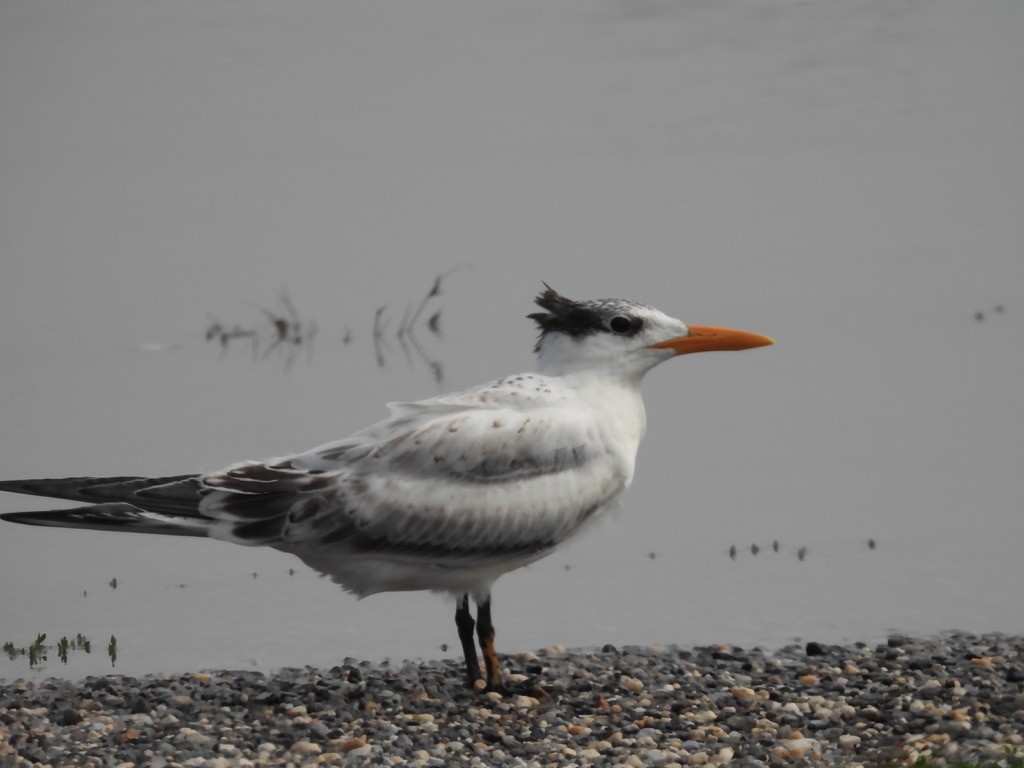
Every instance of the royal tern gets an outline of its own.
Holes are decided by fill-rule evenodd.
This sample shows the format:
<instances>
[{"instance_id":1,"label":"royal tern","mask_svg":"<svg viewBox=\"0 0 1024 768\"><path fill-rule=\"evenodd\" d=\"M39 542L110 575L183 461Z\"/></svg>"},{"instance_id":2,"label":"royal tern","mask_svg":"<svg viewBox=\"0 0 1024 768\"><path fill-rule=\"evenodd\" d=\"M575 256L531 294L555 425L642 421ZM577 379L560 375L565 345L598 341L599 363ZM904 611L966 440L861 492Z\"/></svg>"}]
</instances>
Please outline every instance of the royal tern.
<instances>
[{"instance_id":1,"label":"royal tern","mask_svg":"<svg viewBox=\"0 0 1024 768\"><path fill-rule=\"evenodd\" d=\"M0 482L0 490L85 502L88 506L66 510L2 514L5 520L36 525L207 537L248 546L267 546L290 553L359 597L385 591L432 590L456 596L456 623L472 689L501 689L502 676L494 645L490 592L497 577L544 557L611 507L632 481L637 450L645 429L645 412L638 385L647 371L672 357L693 352L748 349L774 343L767 337L733 329L685 324L651 307L617 298L574 302L547 288L535 301L543 311L528 315L539 327L537 372L509 376L478 387L417 402L390 404L390 417L346 439L283 458L239 463L213 473L169 476L44 479ZM485 663L482 675L474 644L474 625ZM470 611L470 597L478 605L475 623Z\"/></svg>"}]
</instances>

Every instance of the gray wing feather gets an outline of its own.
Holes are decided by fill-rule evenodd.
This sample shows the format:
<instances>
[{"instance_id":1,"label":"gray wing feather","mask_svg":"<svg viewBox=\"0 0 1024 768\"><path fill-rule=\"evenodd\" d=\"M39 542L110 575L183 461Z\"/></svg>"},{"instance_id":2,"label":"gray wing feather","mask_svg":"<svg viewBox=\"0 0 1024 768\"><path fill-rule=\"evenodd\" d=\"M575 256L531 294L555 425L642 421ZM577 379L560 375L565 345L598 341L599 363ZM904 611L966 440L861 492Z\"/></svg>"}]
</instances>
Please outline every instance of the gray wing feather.
<instances>
[{"instance_id":1,"label":"gray wing feather","mask_svg":"<svg viewBox=\"0 0 1024 768\"><path fill-rule=\"evenodd\" d=\"M2 517L26 524L208 536L241 544L274 546L285 551L422 558L455 557L484 562L551 549L612 503L629 483L633 469L609 448L591 414L573 408L570 398L551 391L557 384L527 376L432 400L392 406L392 417L342 441L301 454L265 462L246 462L203 476L76 478L0 482L0 490L92 503L93 507L63 511L13 513ZM532 401L526 385L544 393Z\"/></svg>"},{"instance_id":2,"label":"gray wing feather","mask_svg":"<svg viewBox=\"0 0 1024 768\"><path fill-rule=\"evenodd\" d=\"M219 490L203 500L203 514L222 521L239 520L238 512L230 509L235 494L252 499L252 511L275 498L291 500L291 508L276 505L272 513L280 520L278 547L295 551L328 546L336 551L434 556L442 553L487 559L546 549L558 544L610 503L625 489L631 475L606 447L598 426L586 415L567 406L527 408L518 400L513 407L490 392L485 406L472 391L469 406L460 408L450 395L431 408L430 401L393 408L396 416L348 439L299 455L262 464L245 463L203 478L206 485ZM242 543L252 529L223 525L213 535ZM268 528L262 527L256 536L265 544Z\"/></svg>"}]
</instances>

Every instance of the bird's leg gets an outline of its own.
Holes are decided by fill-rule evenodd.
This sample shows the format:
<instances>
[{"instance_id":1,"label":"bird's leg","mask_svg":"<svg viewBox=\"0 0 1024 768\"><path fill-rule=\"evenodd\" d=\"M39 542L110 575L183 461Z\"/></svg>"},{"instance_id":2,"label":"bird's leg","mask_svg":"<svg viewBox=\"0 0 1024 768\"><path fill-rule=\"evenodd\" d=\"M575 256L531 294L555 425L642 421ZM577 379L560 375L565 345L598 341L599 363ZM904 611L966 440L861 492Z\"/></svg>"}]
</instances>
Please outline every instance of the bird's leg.
<instances>
[{"instance_id":1,"label":"bird's leg","mask_svg":"<svg viewBox=\"0 0 1024 768\"><path fill-rule=\"evenodd\" d=\"M464 594L459 600L455 618L460 641L463 649L467 672L467 681L470 689L476 690L477 681L483 682L473 637L475 623L470 611L468 594Z\"/></svg>"},{"instance_id":2,"label":"bird's leg","mask_svg":"<svg viewBox=\"0 0 1024 768\"><path fill-rule=\"evenodd\" d=\"M485 664L487 689L493 691L502 691L504 687L501 676L500 667L494 644L495 632L491 617L491 605L490 596L486 600L478 605L477 620L477 633Z\"/></svg>"}]
</instances>

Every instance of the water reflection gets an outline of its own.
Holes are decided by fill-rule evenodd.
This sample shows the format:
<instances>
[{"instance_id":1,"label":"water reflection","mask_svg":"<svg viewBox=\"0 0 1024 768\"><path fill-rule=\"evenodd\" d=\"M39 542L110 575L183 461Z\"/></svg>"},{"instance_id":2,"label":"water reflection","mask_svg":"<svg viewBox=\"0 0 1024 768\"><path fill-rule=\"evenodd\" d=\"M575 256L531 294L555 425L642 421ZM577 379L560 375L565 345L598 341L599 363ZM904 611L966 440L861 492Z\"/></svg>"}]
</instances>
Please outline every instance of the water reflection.
<instances>
[{"instance_id":1,"label":"water reflection","mask_svg":"<svg viewBox=\"0 0 1024 768\"><path fill-rule=\"evenodd\" d=\"M320 332L318 322L302 316L287 290L282 288L273 307L255 305L263 321L249 324L223 322L211 313L204 335L206 341L219 347L222 360L232 347L245 346L254 361L280 360L287 371L304 351L307 363L312 362L314 341ZM371 327L374 357L378 368L386 368L394 351L393 339L408 363L425 365L431 372L436 383L442 383L444 369L442 361L427 350L417 333L424 329L436 340L442 339L441 322L443 307L440 303L444 280L461 267L456 267L438 275L418 303L407 301L401 319L393 329L389 303L382 304L375 310ZM355 336L351 326L346 324L338 338L345 347L350 346Z\"/></svg>"},{"instance_id":2,"label":"water reflection","mask_svg":"<svg viewBox=\"0 0 1024 768\"><path fill-rule=\"evenodd\" d=\"M442 309L438 304L438 298L442 293L443 282L452 274L463 267L457 266L437 276L432 285L413 312L411 304L407 303L402 319L394 333L395 338L407 361L412 364L418 361L428 367L432 372L435 382L440 384L443 380L443 366L440 360L429 355L416 334L417 329L423 327L437 339L441 339L441 328L440 324ZM387 356L390 350L388 343L388 304L377 308L374 315L373 330L374 351L378 367L387 367ZM423 320L424 316L429 310L430 314Z\"/></svg>"},{"instance_id":3,"label":"water reflection","mask_svg":"<svg viewBox=\"0 0 1024 768\"><path fill-rule=\"evenodd\" d=\"M33 642L26 646L20 647L10 641L3 642L2 650L9 660L14 661L20 658L25 658L32 669L44 666L48 660L50 653L55 652L61 664L67 666L71 657L78 653L92 654L92 641L80 632L73 637L63 636L53 645L47 644L47 633L39 633ZM116 666L117 650L117 639L112 635L108 644L107 655L111 662L112 667Z\"/></svg>"}]
</instances>

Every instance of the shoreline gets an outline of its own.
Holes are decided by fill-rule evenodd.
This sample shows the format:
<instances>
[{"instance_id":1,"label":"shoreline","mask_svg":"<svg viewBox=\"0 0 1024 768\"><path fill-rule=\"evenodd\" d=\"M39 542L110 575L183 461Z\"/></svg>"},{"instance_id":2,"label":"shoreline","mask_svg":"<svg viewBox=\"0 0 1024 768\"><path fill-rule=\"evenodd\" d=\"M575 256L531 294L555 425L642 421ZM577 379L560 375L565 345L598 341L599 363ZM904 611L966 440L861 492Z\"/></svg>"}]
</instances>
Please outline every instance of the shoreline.
<instances>
[{"instance_id":1,"label":"shoreline","mask_svg":"<svg viewBox=\"0 0 1024 768\"><path fill-rule=\"evenodd\" d=\"M332 669L283 669L271 675L250 671L201 672L167 677L110 675L71 682L57 678L6 681L0 687L0 765L11 768L31 765L246 766L304 764L466 766L630 765L635 766L733 765L746 767L812 764L910 765L923 756L936 766L966 761L1018 766L1024 758L1024 636L955 633L927 640L894 635L880 644L825 645L812 642L771 651L733 647L629 647L563 651L555 649L502 657L508 681L525 692L516 694L474 694L466 690L461 659L375 664L348 659Z\"/></svg>"}]
</instances>

